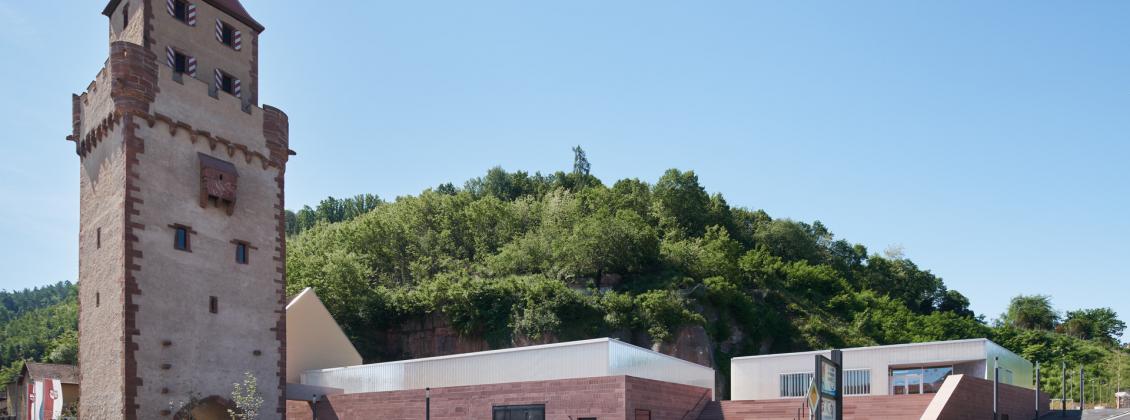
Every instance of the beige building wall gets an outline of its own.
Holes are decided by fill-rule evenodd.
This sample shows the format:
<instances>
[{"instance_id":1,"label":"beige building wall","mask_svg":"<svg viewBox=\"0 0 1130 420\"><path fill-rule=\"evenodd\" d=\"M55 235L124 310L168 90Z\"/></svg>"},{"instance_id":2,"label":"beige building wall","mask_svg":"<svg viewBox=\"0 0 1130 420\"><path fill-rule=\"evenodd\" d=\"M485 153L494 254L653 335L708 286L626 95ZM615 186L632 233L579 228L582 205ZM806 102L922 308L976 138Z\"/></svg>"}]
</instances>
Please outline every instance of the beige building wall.
<instances>
[{"instance_id":1,"label":"beige building wall","mask_svg":"<svg viewBox=\"0 0 1130 420\"><path fill-rule=\"evenodd\" d=\"M154 24L151 36L154 41L151 48L163 65L166 61L166 47L171 47L189 56L196 57L198 65L196 79L208 85L214 84L214 69L219 69L241 80L243 95L251 104L257 103L251 98L257 98L257 62L255 58L256 33L248 26L214 7L204 0L196 0L197 14L197 26L191 26L170 16L160 0L152 3L157 6L153 12ZM238 50L220 43L215 36L215 24L216 18L242 32L242 48ZM219 96L233 97L228 93L219 92ZM191 78L185 74L186 80Z\"/></svg>"},{"instance_id":2,"label":"beige building wall","mask_svg":"<svg viewBox=\"0 0 1130 420\"><path fill-rule=\"evenodd\" d=\"M124 334L123 316L124 292L121 285L124 280L125 231L122 204L125 200L125 156L121 130L115 128L82 162L80 173L79 289L80 345L78 358L82 371L83 413L90 418L115 418L121 415L119 410L123 402L121 390L124 386L121 359L125 356L122 341Z\"/></svg>"},{"instance_id":3,"label":"beige building wall","mask_svg":"<svg viewBox=\"0 0 1130 420\"><path fill-rule=\"evenodd\" d=\"M307 288L289 302L286 309L287 325L287 383L299 384L302 372L314 369L324 369L360 365L363 359L320 300L312 288Z\"/></svg>"},{"instance_id":4,"label":"beige building wall","mask_svg":"<svg viewBox=\"0 0 1130 420\"><path fill-rule=\"evenodd\" d=\"M889 369L893 367L912 367L953 364L956 374L966 374L988 379L992 357L1001 357L1001 366L1013 371L1013 385L1031 387L1032 364L986 339L974 339L944 342L926 343L843 349L844 370L866 369L870 371L870 395L889 395ZM741 357L731 359L731 399L736 400L759 400L780 398L780 375L800 373L812 373L815 369L815 354L830 357L830 350L809 352Z\"/></svg>"}]
</instances>

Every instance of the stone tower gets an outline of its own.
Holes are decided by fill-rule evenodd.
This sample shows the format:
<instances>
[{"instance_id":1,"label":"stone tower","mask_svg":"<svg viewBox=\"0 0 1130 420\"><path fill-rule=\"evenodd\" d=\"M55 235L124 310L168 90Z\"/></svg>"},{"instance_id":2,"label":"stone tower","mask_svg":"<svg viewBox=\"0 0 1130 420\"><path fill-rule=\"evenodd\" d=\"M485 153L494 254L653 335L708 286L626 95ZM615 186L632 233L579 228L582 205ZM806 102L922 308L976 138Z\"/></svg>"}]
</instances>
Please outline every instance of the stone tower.
<instances>
[{"instance_id":1,"label":"stone tower","mask_svg":"<svg viewBox=\"0 0 1130 420\"><path fill-rule=\"evenodd\" d=\"M74 141L81 163L80 260L79 264L81 412L84 419L156 419L185 417L185 402L200 401L191 412L198 419L215 418L229 407L233 383L241 381L246 371L254 375L265 401L260 418L282 418L285 414L285 260L284 173L289 155L287 116L278 109L258 105L258 39L264 28L235 0L111 0L103 12L109 19L109 60L84 93L73 96L73 134L67 139Z\"/></svg>"}]
</instances>

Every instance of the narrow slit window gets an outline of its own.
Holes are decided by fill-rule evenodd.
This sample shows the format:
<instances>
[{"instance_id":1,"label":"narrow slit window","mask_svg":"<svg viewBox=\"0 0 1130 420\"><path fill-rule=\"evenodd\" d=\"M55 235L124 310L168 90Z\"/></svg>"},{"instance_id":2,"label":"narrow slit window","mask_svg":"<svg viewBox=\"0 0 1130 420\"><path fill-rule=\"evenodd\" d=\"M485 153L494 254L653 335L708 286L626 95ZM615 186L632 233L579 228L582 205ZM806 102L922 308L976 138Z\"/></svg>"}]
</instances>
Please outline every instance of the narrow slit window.
<instances>
[{"instance_id":1,"label":"narrow slit window","mask_svg":"<svg viewBox=\"0 0 1130 420\"><path fill-rule=\"evenodd\" d=\"M95 307L99 307L100 305L100 293L98 292L96 292L95 299Z\"/></svg>"},{"instance_id":2,"label":"narrow slit window","mask_svg":"<svg viewBox=\"0 0 1130 420\"><path fill-rule=\"evenodd\" d=\"M101 245L101 229L100 227L96 229L96 249L100 249Z\"/></svg>"},{"instance_id":3,"label":"narrow slit window","mask_svg":"<svg viewBox=\"0 0 1130 420\"><path fill-rule=\"evenodd\" d=\"M209 302L209 311L214 314L218 313L218 298L215 296L211 296Z\"/></svg>"},{"instance_id":4,"label":"narrow slit window","mask_svg":"<svg viewBox=\"0 0 1130 420\"><path fill-rule=\"evenodd\" d=\"M188 227L175 227L175 236L174 243L175 249L186 251L190 250L189 237Z\"/></svg>"},{"instance_id":5,"label":"narrow slit window","mask_svg":"<svg viewBox=\"0 0 1130 420\"><path fill-rule=\"evenodd\" d=\"M248 264L248 245L245 243L236 243L236 262L239 264Z\"/></svg>"},{"instance_id":6,"label":"narrow slit window","mask_svg":"<svg viewBox=\"0 0 1130 420\"><path fill-rule=\"evenodd\" d=\"M124 30L128 27L129 23L129 5L127 2L124 6L123 4L122 13L122 29Z\"/></svg>"}]
</instances>

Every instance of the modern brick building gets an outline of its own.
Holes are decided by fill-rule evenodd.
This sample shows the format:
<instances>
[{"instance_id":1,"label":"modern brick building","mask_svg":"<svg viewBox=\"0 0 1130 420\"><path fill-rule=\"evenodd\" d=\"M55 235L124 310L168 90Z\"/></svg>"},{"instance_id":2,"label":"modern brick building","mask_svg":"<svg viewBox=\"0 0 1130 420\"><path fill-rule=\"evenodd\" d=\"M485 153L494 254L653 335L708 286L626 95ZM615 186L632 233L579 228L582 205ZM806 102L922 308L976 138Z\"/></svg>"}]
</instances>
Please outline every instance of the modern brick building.
<instances>
[{"instance_id":1,"label":"modern brick building","mask_svg":"<svg viewBox=\"0 0 1130 420\"><path fill-rule=\"evenodd\" d=\"M172 419L195 395L202 399L193 414L200 419L218 418L230 404L225 397L247 371L255 376L266 399L261 418L282 418L285 413L285 297L284 176L289 154L287 116L279 110L258 104L258 44L263 27L251 17L238 0L111 0L102 11L108 18L109 59L84 93L73 96L73 141L80 160L81 209L79 278L81 405L83 419Z\"/></svg>"}]
</instances>

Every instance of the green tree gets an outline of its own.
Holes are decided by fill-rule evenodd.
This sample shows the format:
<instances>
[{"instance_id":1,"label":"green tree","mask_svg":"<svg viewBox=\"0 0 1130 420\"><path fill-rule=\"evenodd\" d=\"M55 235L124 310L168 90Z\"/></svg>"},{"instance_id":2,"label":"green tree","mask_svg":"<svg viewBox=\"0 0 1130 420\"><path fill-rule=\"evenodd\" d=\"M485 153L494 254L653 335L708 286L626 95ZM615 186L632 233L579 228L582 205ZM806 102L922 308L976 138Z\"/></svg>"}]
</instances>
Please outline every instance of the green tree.
<instances>
[{"instance_id":1,"label":"green tree","mask_svg":"<svg viewBox=\"0 0 1130 420\"><path fill-rule=\"evenodd\" d=\"M1053 330L1059 320L1059 314L1053 309L1049 296L1043 295L1019 295L1012 299L1006 313L1002 317L1003 324L1016 328L1038 330Z\"/></svg>"},{"instance_id":2,"label":"green tree","mask_svg":"<svg viewBox=\"0 0 1130 420\"><path fill-rule=\"evenodd\" d=\"M1071 311L1067 312L1063 322L1060 326L1059 330L1074 337L1089 340L1099 340L1116 345L1126 328L1126 323L1119 319L1116 312L1109 308L1099 308Z\"/></svg>"},{"instance_id":3,"label":"green tree","mask_svg":"<svg viewBox=\"0 0 1130 420\"><path fill-rule=\"evenodd\" d=\"M699 183L698 178L693 171L682 172L676 169L668 169L655 185L652 192L654 202L652 209L662 231L667 235L673 235L678 238L702 235L709 219L710 198L703 187Z\"/></svg>"},{"instance_id":4,"label":"green tree","mask_svg":"<svg viewBox=\"0 0 1130 420\"><path fill-rule=\"evenodd\" d=\"M233 384L233 390L231 394L232 400L236 407L233 409L228 409L228 415L234 420L253 420L258 418L264 402L263 396L257 387L257 378L250 372L245 372L243 382L237 382Z\"/></svg>"}]
</instances>

